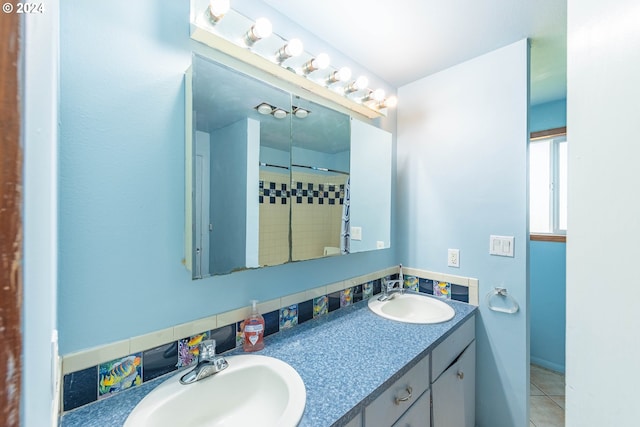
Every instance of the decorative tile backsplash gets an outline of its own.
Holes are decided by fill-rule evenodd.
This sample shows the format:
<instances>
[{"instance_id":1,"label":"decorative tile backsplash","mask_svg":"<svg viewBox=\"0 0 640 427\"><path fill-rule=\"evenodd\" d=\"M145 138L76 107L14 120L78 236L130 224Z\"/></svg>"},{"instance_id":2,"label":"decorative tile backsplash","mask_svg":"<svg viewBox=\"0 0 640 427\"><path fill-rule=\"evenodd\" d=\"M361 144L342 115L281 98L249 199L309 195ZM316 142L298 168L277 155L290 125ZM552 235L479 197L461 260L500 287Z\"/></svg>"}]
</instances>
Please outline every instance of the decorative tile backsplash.
<instances>
[{"instance_id":1,"label":"decorative tile backsplash","mask_svg":"<svg viewBox=\"0 0 640 427\"><path fill-rule=\"evenodd\" d=\"M259 180L259 191L258 195L260 204L287 204L287 200L291 197L292 202L299 204L314 204L343 205L344 201L344 184L330 184L294 182L294 187L289 191L288 185L283 183Z\"/></svg>"},{"instance_id":2,"label":"decorative tile backsplash","mask_svg":"<svg viewBox=\"0 0 640 427\"><path fill-rule=\"evenodd\" d=\"M288 190L288 185L285 183L281 183L259 180L259 203L278 204L287 204L287 201L290 196L290 192Z\"/></svg>"},{"instance_id":3,"label":"decorative tile backsplash","mask_svg":"<svg viewBox=\"0 0 640 427\"><path fill-rule=\"evenodd\" d=\"M137 353L123 358L100 364L98 368L99 375L98 386L98 399L104 398L111 394L119 392L142 384L142 353Z\"/></svg>"},{"instance_id":4,"label":"decorative tile backsplash","mask_svg":"<svg viewBox=\"0 0 640 427\"><path fill-rule=\"evenodd\" d=\"M216 339L216 353L223 353L243 345L242 321L231 323L211 330L205 331L148 349L73 372L69 372L64 375L62 409L68 411L124 391L164 375L175 372L180 369L186 369L197 361L199 343L206 339ZM265 336L285 330L336 310L370 298L381 291L381 277L373 280L368 279L354 286L354 279L329 286L334 290L340 285L346 286L342 289L324 295L314 296L307 293L309 299L282 307L262 314L265 320ZM469 287L457 285L446 281L413 275L404 275L404 284L406 288L433 295L436 289L436 295L469 303ZM392 279L398 279L397 273L385 277ZM429 276L428 272L420 276Z\"/></svg>"}]
</instances>

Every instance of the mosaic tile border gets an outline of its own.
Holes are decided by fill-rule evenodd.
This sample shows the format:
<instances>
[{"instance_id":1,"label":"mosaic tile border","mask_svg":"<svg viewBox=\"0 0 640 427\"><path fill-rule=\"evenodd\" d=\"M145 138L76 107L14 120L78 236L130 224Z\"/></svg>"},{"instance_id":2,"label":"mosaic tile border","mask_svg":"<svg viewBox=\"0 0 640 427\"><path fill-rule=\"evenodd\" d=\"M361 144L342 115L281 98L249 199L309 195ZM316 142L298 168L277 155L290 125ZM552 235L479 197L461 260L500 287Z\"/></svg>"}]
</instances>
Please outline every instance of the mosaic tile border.
<instances>
[{"instance_id":1,"label":"mosaic tile border","mask_svg":"<svg viewBox=\"0 0 640 427\"><path fill-rule=\"evenodd\" d=\"M294 186L289 190L287 183L279 183L271 181L260 180L258 194L259 204L287 204L287 200L292 199L296 204L343 205L344 203L345 185L326 183L322 184L306 183L294 181Z\"/></svg>"},{"instance_id":2,"label":"mosaic tile border","mask_svg":"<svg viewBox=\"0 0 640 427\"><path fill-rule=\"evenodd\" d=\"M259 203L262 204L266 203L270 204L274 204L278 203L283 204L287 204L287 201L290 197L290 192L288 189L288 184L284 183L278 183L271 181L259 180Z\"/></svg>"},{"instance_id":3,"label":"mosaic tile border","mask_svg":"<svg viewBox=\"0 0 640 427\"><path fill-rule=\"evenodd\" d=\"M238 309L127 340L65 356L63 360L63 387L60 412L65 412L108 397L164 375L189 367L197 360L197 344L204 339L216 339L218 353L225 353L243 344L242 323L249 313L249 306ZM398 267L391 267L386 269L258 304L258 308L265 319L265 336L292 328L305 322L371 297L381 291L381 277L397 278ZM436 293L441 287L447 291L440 296L478 305L478 280L415 269L403 268L405 287L432 295L435 283Z\"/></svg>"}]
</instances>

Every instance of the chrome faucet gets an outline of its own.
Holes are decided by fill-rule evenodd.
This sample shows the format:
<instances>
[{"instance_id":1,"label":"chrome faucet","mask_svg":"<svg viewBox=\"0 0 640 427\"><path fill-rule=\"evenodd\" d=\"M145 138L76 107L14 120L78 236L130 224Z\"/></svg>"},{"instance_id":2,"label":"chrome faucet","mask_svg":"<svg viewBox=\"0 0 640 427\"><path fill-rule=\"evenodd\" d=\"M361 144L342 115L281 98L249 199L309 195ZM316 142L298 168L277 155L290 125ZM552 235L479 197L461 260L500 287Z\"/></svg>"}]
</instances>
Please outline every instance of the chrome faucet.
<instances>
[{"instance_id":1,"label":"chrome faucet","mask_svg":"<svg viewBox=\"0 0 640 427\"><path fill-rule=\"evenodd\" d=\"M229 363L227 361L224 357L215 355L216 344L216 340L203 340L199 346L199 352L197 365L191 370L185 374L180 379L180 383L185 385L190 384L215 374L227 368Z\"/></svg>"},{"instance_id":2,"label":"chrome faucet","mask_svg":"<svg viewBox=\"0 0 640 427\"><path fill-rule=\"evenodd\" d=\"M382 295L378 296L378 300L382 302L390 300L398 293L403 294L404 292L404 280L402 270L402 266L400 263L399 270L399 279L393 280L388 280L385 276L382 280Z\"/></svg>"}]
</instances>

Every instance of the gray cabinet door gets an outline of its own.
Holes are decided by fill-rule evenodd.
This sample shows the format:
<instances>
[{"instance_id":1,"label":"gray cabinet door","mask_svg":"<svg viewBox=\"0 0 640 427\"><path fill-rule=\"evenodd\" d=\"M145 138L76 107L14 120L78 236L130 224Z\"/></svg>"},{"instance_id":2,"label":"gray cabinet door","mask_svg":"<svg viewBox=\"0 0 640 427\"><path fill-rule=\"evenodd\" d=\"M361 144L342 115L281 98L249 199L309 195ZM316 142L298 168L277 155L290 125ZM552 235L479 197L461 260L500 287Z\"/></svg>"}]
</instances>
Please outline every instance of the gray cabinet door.
<instances>
[{"instance_id":1,"label":"gray cabinet door","mask_svg":"<svg viewBox=\"0 0 640 427\"><path fill-rule=\"evenodd\" d=\"M456 361L447 369L442 374L432 385L433 413L433 427L474 427L475 423L475 339L464 351Z\"/></svg>"}]
</instances>

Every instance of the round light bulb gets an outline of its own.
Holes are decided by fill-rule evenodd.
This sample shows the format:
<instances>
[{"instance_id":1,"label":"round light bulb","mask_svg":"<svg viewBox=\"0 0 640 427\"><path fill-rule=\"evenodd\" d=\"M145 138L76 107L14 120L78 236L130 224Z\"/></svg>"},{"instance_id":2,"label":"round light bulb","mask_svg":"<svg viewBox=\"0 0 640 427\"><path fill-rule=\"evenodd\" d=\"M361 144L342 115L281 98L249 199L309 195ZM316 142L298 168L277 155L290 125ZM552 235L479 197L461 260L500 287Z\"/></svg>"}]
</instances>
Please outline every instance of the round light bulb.
<instances>
[{"instance_id":1,"label":"round light bulb","mask_svg":"<svg viewBox=\"0 0 640 427\"><path fill-rule=\"evenodd\" d=\"M384 100L385 95L385 91L382 89L378 89L374 91L369 95L371 99L376 100L374 101L380 102Z\"/></svg>"},{"instance_id":2,"label":"round light bulb","mask_svg":"<svg viewBox=\"0 0 640 427\"><path fill-rule=\"evenodd\" d=\"M287 115L287 114L284 110L280 109L276 109L273 113L273 116L278 119L282 119L286 117Z\"/></svg>"},{"instance_id":3,"label":"round light bulb","mask_svg":"<svg viewBox=\"0 0 640 427\"><path fill-rule=\"evenodd\" d=\"M336 77L338 81L346 81L350 79L352 75L352 72L350 68L347 67L343 67L338 70Z\"/></svg>"},{"instance_id":4,"label":"round light bulb","mask_svg":"<svg viewBox=\"0 0 640 427\"><path fill-rule=\"evenodd\" d=\"M320 53L313 61L314 63L314 67L319 70L320 70L324 69L328 67L330 63L330 57L325 53Z\"/></svg>"},{"instance_id":5,"label":"round light bulb","mask_svg":"<svg viewBox=\"0 0 640 427\"><path fill-rule=\"evenodd\" d=\"M209 4L209 8L211 16L216 20L220 19L229 11L230 7L230 0L210 0Z\"/></svg>"},{"instance_id":6,"label":"round light bulb","mask_svg":"<svg viewBox=\"0 0 640 427\"><path fill-rule=\"evenodd\" d=\"M306 110L301 108L297 108L295 112L295 116L298 118L303 119L307 117L309 112Z\"/></svg>"},{"instance_id":7,"label":"round light bulb","mask_svg":"<svg viewBox=\"0 0 640 427\"><path fill-rule=\"evenodd\" d=\"M356 80L354 85L356 90L360 90L365 88L368 86L369 82L367 77L365 76L359 76Z\"/></svg>"},{"instance_id":8,"label":"round light bulb","mask_svg":"<svg viewBox=\"0 0 640 427\"><path fill-rule=\"evenodd\" d=\"M285 49L286 54L290 57L295 57L300 55L303 51L303 44L300 39L294 38L289 41L286 46Z\"/></svg>"},{"instance_id":9,"label":"round light bulb","mask_svg":"<svg viewBox=\"0 0 640 427\"><path fill-rule=\"evenodd\" d=\"M262 39L268 37L272 34L272 24L267 18L261 17L256 20L252 28L252 32L254 36L258 39Z\"/></svg>"},{"instance_id":10,"label":"round light bulb","mask_svg":"<svg viewBox=\"0 0 640 427\"><path fill-rule=\"evenodd\" d=\"M391 96L382 102L383 106L383 107L390 108L394 108L397 106L398 102L398 98L395 96Z\"/></svg>"},{"instance_id":11,"label":"round light bulb","mask_svg":"<svg viewBox=\"0 0 640 427\"><path fill-rule=\"evenodd\" d=\"M269 104L263 103L257 107L257 111L261 114L266 115L271 114L272 110L272 108Z\"/></svg>"}]
</instances>

